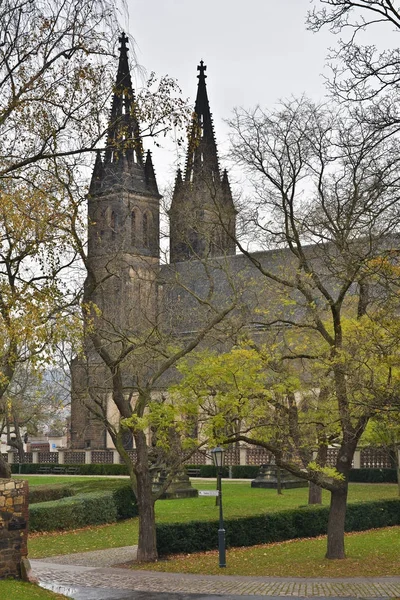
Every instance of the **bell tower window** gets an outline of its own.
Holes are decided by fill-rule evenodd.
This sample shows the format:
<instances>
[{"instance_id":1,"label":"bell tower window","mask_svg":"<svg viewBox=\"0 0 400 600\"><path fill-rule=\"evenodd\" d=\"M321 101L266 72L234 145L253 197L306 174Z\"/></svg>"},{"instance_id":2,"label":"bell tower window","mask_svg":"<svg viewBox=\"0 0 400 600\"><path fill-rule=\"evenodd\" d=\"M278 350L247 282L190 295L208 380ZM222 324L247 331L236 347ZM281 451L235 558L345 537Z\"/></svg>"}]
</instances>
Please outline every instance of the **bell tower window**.
<instances>
[{"instance_id":1,"label":"bell tower window","mask_svg":"<svg viewBox=\"0 0 400 600\"><path fill-rule=\"evenodd\" d=\"M135 246L137 241L136 229L137 225L136 211L135 209L131 211L131 224L130 222L131 228L131 242L132 246Z\"/></svg>"},{"instance_id":2,"label":"bell tower window","mask_svg":"<svg viewBox=\"0 0 400 600\"><path fill-rule=\"evenodd\" d=\"M149 246L149 218L148 213L144 213L143 216L142 226L143 230L143 246L146 248L150 247Z\"/></svg>"}]
</instances>

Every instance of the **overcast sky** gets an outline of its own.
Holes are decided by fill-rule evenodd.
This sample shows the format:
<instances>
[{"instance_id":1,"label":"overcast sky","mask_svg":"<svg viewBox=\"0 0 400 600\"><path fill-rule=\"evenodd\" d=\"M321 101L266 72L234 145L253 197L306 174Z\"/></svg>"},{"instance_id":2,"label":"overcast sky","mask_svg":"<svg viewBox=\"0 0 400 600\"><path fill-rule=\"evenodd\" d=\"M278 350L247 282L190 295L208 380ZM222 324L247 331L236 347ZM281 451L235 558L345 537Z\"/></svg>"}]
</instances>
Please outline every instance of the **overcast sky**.
<instances>
[{"instance_id":1,"label":"overcast sky","mask_svg":"<svg viewBox=\"0 0 400 600\"><path fill-rule=\"evenodd\" d=\"M223 120L229 118L234 107L242 106L249 109L259 103L263 108L272 108L280 99L306 94L316 100L324 99L325 91L322 74L329 74L324 66L328 48L335 44L336 38L326 30L316 35L305 28L306 11L312 6L309 0L128 0L129 14L126 29L135 40L138 62L149 72L154 71L159 75L167 74L177 79L185 96L194 101L197 87L197 65L202 58L207 66L207 77L208 94L221 156L227 141L227 128ZM161 187L174 180L176 156L172 148L171 153L153 151L158 182Z\"/></svg>"}]
</instances>

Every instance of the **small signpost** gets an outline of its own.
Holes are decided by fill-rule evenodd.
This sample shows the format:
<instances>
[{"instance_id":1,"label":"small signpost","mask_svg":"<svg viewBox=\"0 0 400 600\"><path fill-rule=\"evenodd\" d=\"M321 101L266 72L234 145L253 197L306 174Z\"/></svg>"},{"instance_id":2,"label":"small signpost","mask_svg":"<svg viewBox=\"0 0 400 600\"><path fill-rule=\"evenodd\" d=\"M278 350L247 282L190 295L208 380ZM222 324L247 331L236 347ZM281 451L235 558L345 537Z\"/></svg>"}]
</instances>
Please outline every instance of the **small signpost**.
<instances>
[{"instance_id":1,"label":"small signpost","mask_svg":"<svg viewBox=\"0 0 400 600\"><path fill-rule=\"evenodd\" d=\"M219 491L217 490L199 490L198 494L200 495L198 496L204 496L215 497L219 496Z\"/></svg>"}]
</instances>

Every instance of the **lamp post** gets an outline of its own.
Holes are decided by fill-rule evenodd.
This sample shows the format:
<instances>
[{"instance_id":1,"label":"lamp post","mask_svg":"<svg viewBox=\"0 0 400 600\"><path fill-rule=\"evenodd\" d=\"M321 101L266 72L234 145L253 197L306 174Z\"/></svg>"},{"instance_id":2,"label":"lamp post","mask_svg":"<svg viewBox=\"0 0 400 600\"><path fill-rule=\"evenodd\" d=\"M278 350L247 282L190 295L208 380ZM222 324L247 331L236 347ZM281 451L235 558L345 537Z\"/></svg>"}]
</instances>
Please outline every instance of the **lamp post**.
<instances>
[{"instance_id":1,"label":"lamp post","mask_svg":"<svg viewBox=\"0 0 400 600\"><path fill-rule=\"evenodd\" d=\"M222 480L222 467L224 466L225 456L225 450L220 447L216 447L211 451L212 459L217 471L217 484L219 496L219 523L218 536L219 558L219 567L226 567L225 537L225 532L223 518L222 488L221 482Z\"/></svg>"}]
</instances>

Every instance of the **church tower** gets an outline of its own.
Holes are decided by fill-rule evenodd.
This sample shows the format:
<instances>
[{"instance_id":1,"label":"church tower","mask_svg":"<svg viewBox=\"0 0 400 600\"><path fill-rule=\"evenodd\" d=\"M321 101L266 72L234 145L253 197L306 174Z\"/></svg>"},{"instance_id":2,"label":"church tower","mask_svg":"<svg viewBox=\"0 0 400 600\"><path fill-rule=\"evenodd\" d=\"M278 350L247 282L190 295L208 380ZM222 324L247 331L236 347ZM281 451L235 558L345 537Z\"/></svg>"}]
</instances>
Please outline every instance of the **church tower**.
<instances>
[{"instance_id":1,"label":"church tower","mask_svg":"<svg viewBox=\"0 0 400 600\"><path fill-rule=\"evenodd\" d=\"M127 37L122 33L118 67L104 153L97 153L88 196L88 227L87 276L85 284L85 299L96 306L90 313L94 320L98 342L112 358L120 356L124 343L153 329L158 318L159 230L160 198L150 153L144 154L128 62ZM86 341L86 360L76 359L72 369L71 448L107 448L106 430L101 416L110 410L111 376L89 337ZM134 383L128 369L123 383L130 391ZM131 435L126 441L126 448L131 447Z\"/></svg>"},{"instance_id":2,"label":"church tower","mask_svg":"<svg viewBox=\"0 0 400 600\"><path fill-rule=\"evenodd\" d=\"M156 316L157 290L156 279L159 267L159 225L160 199L150 152L144 155L128 61L127 37L122 34L118 69L113 97L104 158L98 151L91 181L88 198L89 233L88 240L88 261L97 281L94 301L102 312L103 318L112 322L112 327L126 332L144 330Z\"/></svg>"},{"instance_id":3,"label":"church tower","mask_svg":"<svg viewBox=\"0 0 400 600\"><path fill-rule=\"evenodd\" d=\"M236 215L226 169L221 176L214 130L206 88L206 66L200 60L198 80L199 79L192 125L189 133L186 166L184 174L178 169L170 212L170 259L171 263L214 256L231 255L235 254L235 244L234 240Z\"/></svg>"}]
</instances>

